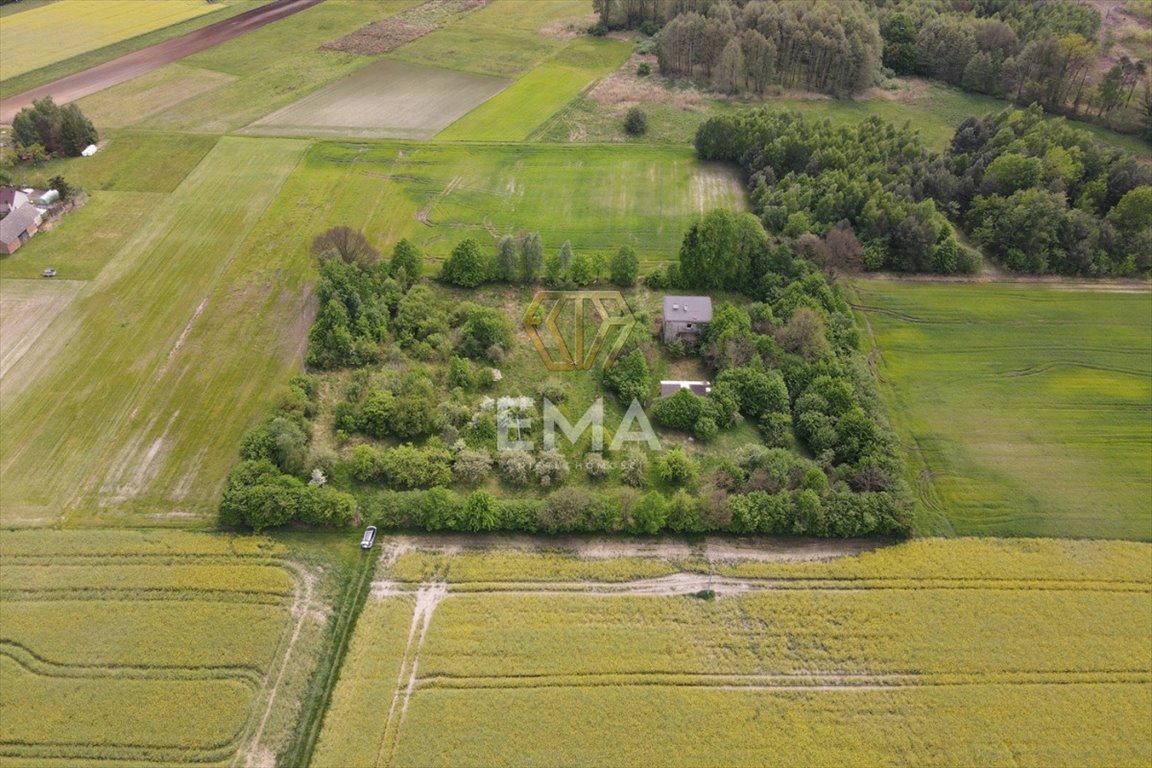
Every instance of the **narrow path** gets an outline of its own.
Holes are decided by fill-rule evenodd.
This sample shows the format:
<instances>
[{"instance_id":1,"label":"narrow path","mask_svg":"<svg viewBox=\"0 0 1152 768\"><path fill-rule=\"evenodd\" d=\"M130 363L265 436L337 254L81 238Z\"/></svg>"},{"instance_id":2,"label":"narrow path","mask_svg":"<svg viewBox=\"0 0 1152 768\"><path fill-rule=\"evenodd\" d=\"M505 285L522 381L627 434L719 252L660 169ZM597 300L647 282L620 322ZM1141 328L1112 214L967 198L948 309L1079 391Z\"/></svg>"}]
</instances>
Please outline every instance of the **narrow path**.
<instances>
[{"instance_id":1,"label":"narrow path","mask_svg":"<svg viewBox=\"0 0 1152 768\"><path fill-rule=\"evenodd\" d=\"M57 104L65 104L147 73L153 70L237 37L316 5L325 0L275 0L266 5L178 37L130 53L25 92L0 99L0 123L9 124L19 111L36 100L51 96Z\"/></svg>"}]
</instances>

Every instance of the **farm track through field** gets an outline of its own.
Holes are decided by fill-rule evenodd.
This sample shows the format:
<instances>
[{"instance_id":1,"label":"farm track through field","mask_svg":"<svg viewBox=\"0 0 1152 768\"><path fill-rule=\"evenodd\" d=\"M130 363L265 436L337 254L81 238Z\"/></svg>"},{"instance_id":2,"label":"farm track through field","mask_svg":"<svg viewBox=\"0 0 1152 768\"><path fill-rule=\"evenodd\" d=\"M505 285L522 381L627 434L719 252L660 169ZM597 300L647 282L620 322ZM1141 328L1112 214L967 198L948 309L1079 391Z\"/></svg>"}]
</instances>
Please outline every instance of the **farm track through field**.
<instances>
[{"instance_id":1,"label":"farm track through field","mask_svg":"<svg viewBox=\"0 0 1152 768\"><path fill-rule=\"evenodd\" d=\"M1152 674L1145 670L1059 671L1019 671L975 673L898 673L810 672L756 674L720 673L646 672L555 674L488 676L460 676L438 675L420 679L417 687L421 690L500 690L504 689L680 686L732 690L878 690L897 687L982 685L990 683L1015 685L1116 684L1146 685L1152 682Z\"/></svg>"},{"instance_id":2,"label":"farm track through field","mask_svg":"<svg viewBox=\"0 0 1152 768\"><path fill-rule=\"evenodd\" d=\"M150 72L160 67L212 47L319 4L324 0L276 0L269 4L189 33L125 55L86 70L7 98L0 101L0 123L10 124L14 116L33 101L51 96L57 104L65 104Z\"/></svg>"},{"instance_id":3,"label":"farm track through field","mask_svg":"<svg viewBox=\"0 0 1152 768\"><path fill-rule=\"evenodd\" d=\"M46 659L16 641L0 639L0 656L5 656L33 674L50 677L79 678L108 678L158 680L232 680L242 682L254 690L259 686L263 673L255 667L243 666L206 666L194 667L170 665L87 665L69 664Z\"/></svg>"},{"instance_id":4,"label":"farm track through field","mask_svg":"<svg viewBox=\"0 0 1152 768\"><path fill-rule=\"evenodd\" d=\"M434 611L439 602L447 595L447 585L442 582L432 582L420 585L416 592L416 602L394 694L387 716L385 730L375 762L376 768L392 764L404 719L412 694L416 688L418 680L417 675L419 655Z\"/></svg>"}]
</instances>

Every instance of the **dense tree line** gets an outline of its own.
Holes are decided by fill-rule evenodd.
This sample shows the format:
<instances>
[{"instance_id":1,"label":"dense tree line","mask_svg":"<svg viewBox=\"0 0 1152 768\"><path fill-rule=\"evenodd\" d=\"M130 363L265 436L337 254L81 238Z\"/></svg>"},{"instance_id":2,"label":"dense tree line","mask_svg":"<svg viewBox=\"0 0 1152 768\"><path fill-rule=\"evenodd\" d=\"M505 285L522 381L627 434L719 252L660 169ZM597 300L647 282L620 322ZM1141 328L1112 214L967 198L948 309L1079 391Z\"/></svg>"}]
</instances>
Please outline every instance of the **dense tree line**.
<instances>
[{"instance_id":1,"label":"dense tree line","mask_svg":"<svg viewBox=\"0 0 1152 768\"><path fill-rule=\"evenodd\" d=\"M754 0L745 4L719 2L711 4L705 14L690 10L671 18L659 33L657 51L662 72L680 75L702 74L711 78L716 88L729 93L746 92L763 93L769 85L841 94L851 93L872 86L878 77L883 48L876 21L868 15L863 5L855 0L815 0L811 3L772 3Z\"/></svg>"},{"instance_id":2,"label":"dense tree line","mask_svg":"<svg viewBox=\"0 0 1152 768\"><path fill-rule=\"evenodd\" d=\"M975 271L979 259L959 243L946 215L958 182L943 158L930 152L909 126L899 128L873 117L853 125L835 127L828 121L808 120L797 114L762 110L710 119L700 127L695 140L700 158L741 162L749 177L753 206L769 232L796 238L812 233L826 239L810 246L814 259L849 268L858 263L869 269L947 273ZM730 258L741 250L727 244L722 249L727 256L697 264L701 251L718 242L715 236L705 237L700 246L693 246L699 232L710 224L706 221L690 230L680 259L686 278L697 284L696 275L706 275L704 286L735 288L773 273L762 266L764 246L760 245L733 266Z\"/></svg>"},{"instance_id":3,"label":"dense tree line","mask_svg":"<svg viewBox=\"0 0 1152 768\"><path fill-rule=\"evenodd\" d=\"M20 111L12 120L12 137L17 157L24 162L39 162L53 156L78 157L86 147L98 141L98 134L94 126L75 104L69 104L62 107L57 106L49 96Z\"/></svg>"},{"instance_id":4,"label":"dense tree line","mask_svg":"<svg viewBox=\"0 0 1152 768\"><path fill-rule=\"evenodd\" d=\"M1046 120L1038 105L1024 111L1010 110L963 122L945 154L929 152L909 126L898 128L873 117L854 125L837 127L794 114L761 110L710 119L697 131L696 146L701 159L739 161L749 176L754 209L770 232L792 238L793 246L828 270L861 268L940 273L972 272L978 267L979 256L959 241L952 222L962 224L976 242L1006 267L1022 272L1103 275L1146 274L1152 266L1149 225L1140 189L1151 183L1148 163L1107 147L1061 121ZM738 236L730 214L717 214L691 228L682 250L679 277L701 287L737 289L771 277L766 246ZM1133 196L1114 211L1128 192Z\"/></svg>"},{"instance_id":5,"label":"dense tree line","mask_svg":"<svg viewBox=\"0 0 1152 768\"><path fill-rule=\"evenodd\" d=\"M1038 103L1049 111L1107 118L1112 112L1131 106L1152 107L1152 91L1148 62L1120 57L1103 77L1095 75L1095 65L1101 53L1098 39L1101 23L1100 12L1088 4L1069 0L1037 0L1027 3L1004 0L982 0L961 4L947 4L910 0L871 0L884 42L883 63L896 74L930 76L969 90L1005 98L1022 105ZM1120 122L1118 129L1152 131L1152 121L1140 126Z\"/></svg>"},{"instance_id":6,"label":"dense tree line","mask_svg":"<svg viewBox=\"0 0 1152 768\"><path fill-rule=\"evenodd\" d=\"M967 229L988 253L1013 270L1038 273L1051 272L1097 276L1147 274L1152 268L1152 167L1134 157L1104 147L1089 136L1061 122L1044 120L1038 107L1023 111L1008 110L978 118L968 118L958 129L946 154L961 180L955 205Z\"/></svg>"}]
</instances>

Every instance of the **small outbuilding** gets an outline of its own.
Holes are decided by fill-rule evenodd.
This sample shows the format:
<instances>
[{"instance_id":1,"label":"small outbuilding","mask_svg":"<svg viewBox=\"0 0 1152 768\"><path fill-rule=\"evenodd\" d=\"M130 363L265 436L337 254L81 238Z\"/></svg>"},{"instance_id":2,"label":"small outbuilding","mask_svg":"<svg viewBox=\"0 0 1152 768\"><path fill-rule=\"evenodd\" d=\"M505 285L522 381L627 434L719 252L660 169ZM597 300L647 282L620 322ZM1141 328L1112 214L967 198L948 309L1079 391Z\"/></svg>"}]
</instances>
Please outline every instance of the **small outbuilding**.
<instances>
[{"instance_id":1,"label":"small outbuilding","mask_svg":"<svg viewBox=\"0 0 1152 768\"><path fill-rule=\"evenodd\" d=\"M712 300L706 296L665 296L663 304L663 341L669 343L683 336L694 337L700 334L712 319Z\"/></svg>"},{"instance_id":2,"label":"small outbuilding","mask_svg":"<svg viewBox=\"0 0 1152 768\"><path fill-rule=\"evenodd\" d=\"M8 255L13 253L31 237L35 234L41 221L41 213L37 208L31 205L26 204L14 210L0 221L0 254Z\"/></svg>"},{"instance_id":3,"label":"small outbuilding","mask_svg":"<svg viewBox=\"0 0 1152 768\"><path fill-rule=\"evenodd\" d=\"M697 396L704 397L710 394L711 390L710 382L706 381L674 380L662 380L660 383L660 396L665 397L673 395L683 389L687 389Z\"/></svg>"}]
</instances>

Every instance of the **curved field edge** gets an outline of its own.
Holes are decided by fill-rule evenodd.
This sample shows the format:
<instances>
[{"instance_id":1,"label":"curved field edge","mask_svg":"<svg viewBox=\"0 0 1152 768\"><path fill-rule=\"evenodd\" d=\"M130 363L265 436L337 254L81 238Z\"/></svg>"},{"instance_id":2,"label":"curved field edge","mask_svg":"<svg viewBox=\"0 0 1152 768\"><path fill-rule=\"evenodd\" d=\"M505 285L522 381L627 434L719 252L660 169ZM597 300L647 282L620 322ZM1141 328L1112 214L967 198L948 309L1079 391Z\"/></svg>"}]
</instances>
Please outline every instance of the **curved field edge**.
<instances>
[{"instance_id":1,"label":"curved field edge","mask_svg":"<svg viewBox=\"0 0 1152 768\"><path fill-rule=\"evenodd\" d=\"M18 596L0 590L5 619L0 631L0 660L7 680L30 679L28 686L0 685L0 704L28 710L28 717L6 718L0 733L0 755L34 764L44 760L260 764L279 752L283 764L304 764L292 744L318 715L313 701L318 682L330 672L328 651L341 625L349 615L349 586L366 562L350 537L288 534L273 538L160 531L67 531L25 530L0 532L0 554L17 569ZM260 584L245 582L247 573L263 580L277 602L267 605L220 601L221 596L246 593ZM53 585L73 576L86 589L58 598L51 595ZM80 718L76 729L70 729L74 698L100 703ZM256 611L278 616L271 633L259 631ZM213 686L246 692L231 704ZM189 590L200 599L149 588L158 585ZM36 699L35 707L12 699L18 688ZM39 582L21 584L19 577L39 570ZM261 645L255 656L242 650L246 641ZM148 707L147 719L132 714L138 707ZM121 587L108 587L119 576L129 577ZM205 583L222 592L204 596ZM219 622L216 615L232 615L237 621ZM117 728L109 728L105 718L116 718Z\"/></svg>"}]
</instances>

